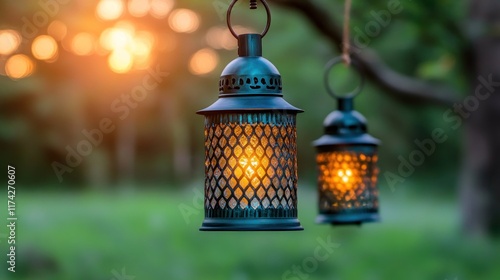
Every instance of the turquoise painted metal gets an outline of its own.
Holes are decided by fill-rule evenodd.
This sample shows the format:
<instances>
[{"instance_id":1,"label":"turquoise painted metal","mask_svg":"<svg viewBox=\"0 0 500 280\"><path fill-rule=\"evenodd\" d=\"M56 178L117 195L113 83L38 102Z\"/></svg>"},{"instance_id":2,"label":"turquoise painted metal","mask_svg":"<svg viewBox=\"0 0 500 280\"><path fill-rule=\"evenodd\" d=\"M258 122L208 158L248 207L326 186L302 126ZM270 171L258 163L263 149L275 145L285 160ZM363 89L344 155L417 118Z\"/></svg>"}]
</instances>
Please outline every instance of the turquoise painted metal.
<instances>
[{"instance_id":1,"label":"turquoise painted metal","mask_svg":"<svg viewBox=\"0 0 500 280\"><path fill-rule=\"evenodd\" d=\"M338 100L338 109L329 114L324 121L324 135L314 142L317 151L318 183L319 214L316 222L342 225L379 221L377 178L378 173L377 162L377 148L381 141L367 133L366 119L358 112L354 110L353 98L361 91L362 81L360 86L351 93L344 97L337 96L329 86L328 75L333 66L341 62L341 58L336 58L328 63L325 73L325 84L329 94Z\"/></svg>"},{"instance_id":2,"label":"turquoise painted metal","mask_svg":"<svg viewBox=\"0 0 500 280\"><path fill-rule=\"evenodd\" d=\"M283 99L281 75L274 65L262 56L262 39L270 25L270 17L265 31L261 34L249 34L237 35L231 27L230 22L231 9L237 1L233 1L228 11L228 25L232 33L238 40L238 58L229 63L223 71L219 81L219 98L214 104L196 113L205 115L205 218L200 231L227 231L302 230L297 214L297 158L296 135L296 115L303 111L291 105ZM265 1L261 1L269 14L269 9Z\"/></svg>"}]
</instances>

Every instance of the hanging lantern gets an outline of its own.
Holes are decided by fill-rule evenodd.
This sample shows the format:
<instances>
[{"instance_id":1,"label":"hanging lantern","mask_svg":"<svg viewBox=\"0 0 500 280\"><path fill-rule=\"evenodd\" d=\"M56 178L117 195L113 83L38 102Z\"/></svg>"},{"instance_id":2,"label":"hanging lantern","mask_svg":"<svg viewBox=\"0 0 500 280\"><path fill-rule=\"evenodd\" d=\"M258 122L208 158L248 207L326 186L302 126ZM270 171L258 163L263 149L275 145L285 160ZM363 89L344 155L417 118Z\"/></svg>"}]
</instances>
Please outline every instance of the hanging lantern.
<instances>
[{"instance_id":1,"label":"hanging lantern","mask_svg":"<svg viewBox=\"0 0 500 280\"><path fill-rule=\"evenodd\" d=\"M360 224L366 222L379 221L378 208L378 201L377 178L378 173L377 162L377 146L381 142L367 133L366 119L358 112L353 110L353 99L360 92L363 82L361 78L361 85L353 92L343 97L337 96L331 89L328 82L329 73L333 66L341 62L342 58L336 58L329 62L325 75L325 83L328 93L338 100L338 110L334 111L327 116L324 122L324 135L313 143L317 150L316 159L319 173L318 180L319 202L319 215L317 219L317 223L344 224Z\"/></svg>"},{"instance_id":2,"label":"hanging lantern","mask_svg":"<svg viewBox=\"0 0 500 280\"><path fill-rule=\"evenodd\" d=\"M231 27L230 19L231 11L237 0L233 0L228 9L227 18L228 27L238 41L238 57L226 66L219 81L219 99L209 107L198 112L205 116L205 218L200 230L212 231L239 230L302 230L297 214L297 158L296 135L296 116L301 110L294 107L283 99L281 77L274 65L262 57L262 40L270 26L270 11L266 1L261 0L266 9L268 20L265 31L261 34L249 34L237 35ZM255 8L255 1L251 1L251 8Z\"/></svg>"}]
</instances>

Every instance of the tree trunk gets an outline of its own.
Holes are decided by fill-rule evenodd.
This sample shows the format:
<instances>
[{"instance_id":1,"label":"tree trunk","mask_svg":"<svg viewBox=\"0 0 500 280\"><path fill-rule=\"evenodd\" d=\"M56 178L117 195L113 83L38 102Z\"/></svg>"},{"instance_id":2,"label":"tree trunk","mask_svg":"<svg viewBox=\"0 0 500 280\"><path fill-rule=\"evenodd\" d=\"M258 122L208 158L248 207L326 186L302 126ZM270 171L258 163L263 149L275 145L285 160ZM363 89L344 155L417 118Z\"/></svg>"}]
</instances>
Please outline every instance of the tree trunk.
<instances>
[{"instance_id":1,"label":"tree trunk","mask_svg":"<svg viewBox=\"0 0 500 280\"><path fill-rule=\"evenodd\" d=\"M500 21L500 0L471 0L469 31L472 36L472 68L472 96L464 100L464 105L469 101L469 108L474 108L472 98L480 100L476 110L469 110L469 115L465 129L465 154L461 185L461 197L463 216L463 223L465 231L470 234L481 235L500 235L500 66L500 35L498 28ZM490 93L488 97L481 100L478 95L484 96Z\"/></svg>"},{"instance_id":2,"label":"tree trunk","mask_svg":"<svg viewBox=\"0 0 500 280\"><path fill-rule=\"evenodd\" d=\"M118 126L118 131L116 149L117 162L118 170L118 183L123 187L131 187L134 179L135 167L135 145L136 137L134 115L134 111L128 117L120 122Z\"/></svg>"}]
</instances>

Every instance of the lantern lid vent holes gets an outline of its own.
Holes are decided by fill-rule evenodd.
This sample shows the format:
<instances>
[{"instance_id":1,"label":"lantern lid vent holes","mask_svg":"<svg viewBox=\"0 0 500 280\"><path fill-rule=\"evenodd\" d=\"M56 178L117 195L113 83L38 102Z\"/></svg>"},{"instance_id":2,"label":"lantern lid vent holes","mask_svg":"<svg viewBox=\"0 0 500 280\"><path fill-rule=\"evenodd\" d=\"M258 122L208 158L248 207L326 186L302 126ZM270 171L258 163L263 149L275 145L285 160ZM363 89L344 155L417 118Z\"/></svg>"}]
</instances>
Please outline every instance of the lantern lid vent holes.
<instances>
[{"instance_id":1,"label":"lantern lid vent holes","mask_svg":"<svg viewBox=\"0 0 500 280\"><path fill-rule=\"evenodd\" d=\"M330 85L329 80L329 75L334 66L344 61L342 57L336 57L328 62L325 68L324 77L324 85L328 94L338 101L338 109L330 113L325 119L323 125L325 134L319 139L314 141L314 145L318 147L332 145L349 143L350 144L364 144L379 145L380 141L367 133L367 122L364 116L358 112L354 110L354 98L359 95L364 85L364 77L359 70L358 62L352 59L351 63L360 75L360 81L358 86L352 91L342 96L335 92Z\"/></svg>"}]
</instances>

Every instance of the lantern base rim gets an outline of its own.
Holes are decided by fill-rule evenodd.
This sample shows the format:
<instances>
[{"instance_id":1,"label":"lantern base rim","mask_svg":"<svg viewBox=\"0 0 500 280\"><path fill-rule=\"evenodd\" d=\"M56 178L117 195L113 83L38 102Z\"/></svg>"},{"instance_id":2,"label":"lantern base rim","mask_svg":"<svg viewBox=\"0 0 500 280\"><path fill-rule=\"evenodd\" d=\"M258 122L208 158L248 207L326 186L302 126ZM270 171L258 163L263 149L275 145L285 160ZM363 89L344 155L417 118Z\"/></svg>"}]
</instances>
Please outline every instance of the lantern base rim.
<instances>
[{"instance_id":1,"label":"lantern base rim","mask_svg":"<svg viewBox=\"0 0 500 280\"><path fill-rule=\"evenodd\" d=\"M199 231L300 231L304 229L297 218L255 218L233 219L205 218L201 227Z\"/></svg>"},{"instance_id":2,"label":"lantern base rim","mask_svg":"<svg viewBox=\"0 0 500 280\"><path fill-rule=\"evenodd\" d=\"M326 214L319 214L316 219L316 223L325 224L325 223L335 225L361 225L362 223L375 222L380 221L380 217L378 212L366 212L364 213L348 213Z\"/></svg>"}]
</instances>

